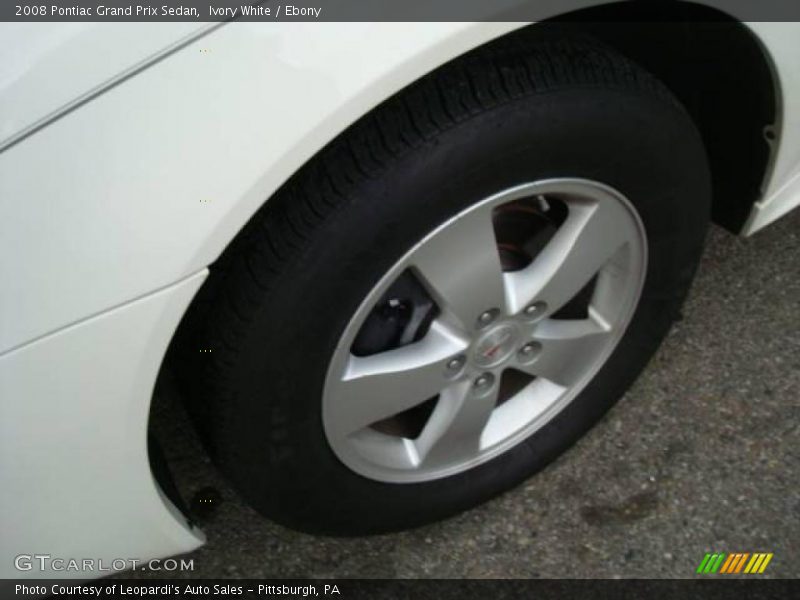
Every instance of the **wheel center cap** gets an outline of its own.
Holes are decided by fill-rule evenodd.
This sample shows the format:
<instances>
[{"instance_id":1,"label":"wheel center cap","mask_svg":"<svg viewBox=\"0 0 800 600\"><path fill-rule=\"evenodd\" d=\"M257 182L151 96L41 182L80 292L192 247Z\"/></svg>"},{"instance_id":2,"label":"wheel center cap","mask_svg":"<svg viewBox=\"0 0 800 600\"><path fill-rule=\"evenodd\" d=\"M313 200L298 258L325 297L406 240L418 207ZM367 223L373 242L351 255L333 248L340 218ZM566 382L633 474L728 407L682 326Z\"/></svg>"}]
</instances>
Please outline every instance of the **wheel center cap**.
<instances>
[{"instance_id":1,"label":"wheel center cap","mask_svg":"<svg viewBox=\"0 0 800 600\"><path fill-rule=\"evenodd\" d=\"M515 352L518 338L518 333L515 327L509 324L500 324L480 335L474 345L472 355L472 359L475 364L480 367L485 368L491 367L501 363Z\"/></svg>"}]
</instances>

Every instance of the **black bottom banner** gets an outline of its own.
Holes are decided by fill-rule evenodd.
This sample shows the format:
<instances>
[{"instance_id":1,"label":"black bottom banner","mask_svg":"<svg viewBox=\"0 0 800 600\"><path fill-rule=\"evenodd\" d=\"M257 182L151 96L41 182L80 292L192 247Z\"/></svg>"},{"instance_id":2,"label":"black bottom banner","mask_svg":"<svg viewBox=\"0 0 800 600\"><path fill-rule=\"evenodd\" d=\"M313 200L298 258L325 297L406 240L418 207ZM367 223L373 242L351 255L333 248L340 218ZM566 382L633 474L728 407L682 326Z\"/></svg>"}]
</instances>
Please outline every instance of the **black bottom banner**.
<instances>
[{"instance_id":1,"label":"black bottom banner","mask_svg":"<svg viewBox=\"0 0 800 600\"><path fill-rule=\"evenodd\" d=\"M322 598L347 600L384 598L418 600L441 600L454 597L460 600L543 599L640 600L701 598L705 600L728 600L732 598L785 599L800 596L800 580L753 580L720 578L712 580L403 580L264 580L249 579L235 580L184 579L162 580L129 580L121 579L84 582L57 580L5 580L0 583L0 595L4 600L12 598L96 599L219 598L278 598L283 599Z\"/></svg>"}]
</instances>

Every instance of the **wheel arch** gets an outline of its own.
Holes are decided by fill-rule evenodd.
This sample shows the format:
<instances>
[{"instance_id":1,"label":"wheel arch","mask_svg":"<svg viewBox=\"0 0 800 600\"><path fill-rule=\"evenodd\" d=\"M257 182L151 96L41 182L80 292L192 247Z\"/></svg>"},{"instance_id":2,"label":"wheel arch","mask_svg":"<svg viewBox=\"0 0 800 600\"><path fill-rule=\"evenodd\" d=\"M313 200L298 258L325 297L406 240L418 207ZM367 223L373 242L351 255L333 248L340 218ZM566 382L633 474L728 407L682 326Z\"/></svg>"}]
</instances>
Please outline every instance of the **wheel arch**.
<instances>
[{"instance_id":1,"label":"wheel arch","mask_svg":"<svg viewBox=\"0 0 800 600\"><path fill-rule=\"evenodd\" d=\"M769 51L751 28L719 10L693 3L639 3L617 2L568 13L555 19L569 29L581 31L600 39L645 68L662 81L685 106L698 127L708 153L713 183L713 221L732 232L739 233L767 185L780 137L781 90L777 70Z\"/></svg>"},{"instance_id":2,"label":"wheel arch","mask_svg":"<svg viewBox=\"0 0 800 600\"><path fill-rule=\"evenodd\" d=\"M511 30L482 41L468 52L477 52L498 39L511 35L530 35L533 40L548 29L596 37L643 66L663 81L686 106L698 126L709 154L714 182L714 220L732 231L740 230L752 207L759 197L770 168L772 152L764 131L778 122L780 92L768 52L749 28L719 11L688 3L678 8L663 6L649 11L627 2L616 2L565 13L546 21ZM210 275L183 317L164 361L161 377L181 363L181 346L192 343L190 333L194 326L208 317L207 311L226 266L227 258L237 244L246 243L248 232L268 203L268 199L236 234L210 268ZM664 58L682 56L681 67L685 66L687 56L702 57L690 63L691 69L677 69ZM737 49L734 55L721 53L719 43L732 41ZM692 31L687 22L702 22L704 32ZM386 99L400 93L418 78L414 78L403 84ZM727 111L704 110L708 105L715 106L726 105ZM611 22L630 24L635 23L637 27L607 26ZM459 57L455 55L432 70L440 69ZM735 173L736 181L728 182L725 173ZM164 477L165 469L154 469L157 478ZM161 488L170 489L173 484L164 480ZM298 171L323 150L323 145ZM698 94L697 83L703 83L703 94ZM351 122L332 140L351 127ZM746 94L732 93L745 88Z\"/></svg>"}]
</instances>

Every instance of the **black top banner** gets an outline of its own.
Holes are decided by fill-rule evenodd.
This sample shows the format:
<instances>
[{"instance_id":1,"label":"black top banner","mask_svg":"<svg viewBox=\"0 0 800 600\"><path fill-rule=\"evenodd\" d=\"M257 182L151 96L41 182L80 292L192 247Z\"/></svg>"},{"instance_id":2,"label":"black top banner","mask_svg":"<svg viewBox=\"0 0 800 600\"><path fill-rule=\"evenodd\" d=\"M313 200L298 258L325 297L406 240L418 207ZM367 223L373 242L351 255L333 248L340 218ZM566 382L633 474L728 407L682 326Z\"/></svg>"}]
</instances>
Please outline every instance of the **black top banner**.
<instances>
[{"instance_id":1,"label":"black top banner","mask_svg":"<svg viewBox=\"0 0 800 600\"><path fill-rule=\"evenodd\" d=\"M532 22L595 6L611 4L613 0L290 0L262 0L258 2L243 0L151 0L4 0L0 5L0 22L222 22L232 20L268 22L373 22L396 21L414 22L447 21L491 21ZM795 0L703 0L696 3L710 8L701 15L701 20L780 21L800 21L800 3ZM616 3L632 5L630 10L610 12L614 20L698 21L698 13L683 0L624 0Z\"/></svg>"}]
</instances>

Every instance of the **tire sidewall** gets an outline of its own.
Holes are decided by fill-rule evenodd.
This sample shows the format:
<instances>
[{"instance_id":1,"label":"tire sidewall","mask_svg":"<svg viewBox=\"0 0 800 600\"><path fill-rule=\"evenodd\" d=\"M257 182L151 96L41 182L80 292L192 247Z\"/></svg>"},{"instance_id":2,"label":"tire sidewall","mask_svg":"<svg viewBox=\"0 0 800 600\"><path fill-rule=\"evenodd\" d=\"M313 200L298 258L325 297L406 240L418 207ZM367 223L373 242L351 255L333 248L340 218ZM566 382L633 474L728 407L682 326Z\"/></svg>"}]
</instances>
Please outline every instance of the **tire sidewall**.
<instances>
[{"instance_id":1,"label":"tire sidewall","mask_svg":"<svg viewBox=\"0 0 800 600\"><path fill-rule=\"evenodd\" d=\"M399 529L431 521L481 502L515 485L548 464L593 425L627 389L659 345L688 290L702 246L708 220L710 190L705 156L698 134L686 114L675 104L633 90L583 87L537 95L484 112L414 149L382 173L346 190L337 208L285 270L278 274L272 291L251 321L236 372L237 389L226 408L224 435L235 437L223 445L219 458L252 505L289 525L302 529L350 532ZM567 407L541 429L507 452L466 472L435 481L410 484L385 484L357 475L338 460L327 442L321 418L322 396L329 361L348 322L372 287L419 240L453 215L499 191L520 184L557 177L574 177L600 181L618 190L632 202L645 228L648 245L648 269L640 301L624 336L597 375Z\"/></svg>"}]
</instances>

